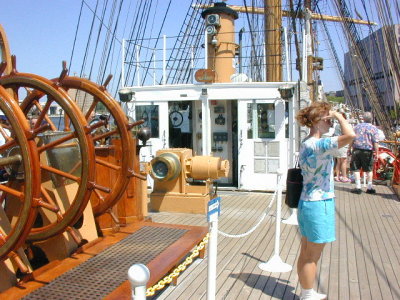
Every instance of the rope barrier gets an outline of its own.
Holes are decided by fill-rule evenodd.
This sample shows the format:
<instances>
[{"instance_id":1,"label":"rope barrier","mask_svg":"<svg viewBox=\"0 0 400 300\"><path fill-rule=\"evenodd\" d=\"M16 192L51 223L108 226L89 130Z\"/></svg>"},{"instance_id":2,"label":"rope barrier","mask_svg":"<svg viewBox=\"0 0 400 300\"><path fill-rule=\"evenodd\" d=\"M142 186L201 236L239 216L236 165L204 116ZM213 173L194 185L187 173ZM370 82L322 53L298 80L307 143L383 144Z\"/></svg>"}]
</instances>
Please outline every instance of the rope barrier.
<instances>
[{"instance_id":1,"label":"rope barrier","mask_svg":"<svg viewBox=\"0 0 400 300\"><path fill-rule=\"evenodd\" d=\"M193 259L199 255L201 250L203 249L208 242L209 238L209 234L207 234L201 242L194 249L191 255L186 258L184 262L174 269L170 274L166 276L151 287L147 288L146 293L146 297L152 296L158 291L163 289L167 285L171 283L174 278L178 276L183 271L193 262ZM226 233L222 231L218 230L218 233L225 237L234 238L239 238L244 237L250 234L255 231L265 218L270 210L277 196L278 190L278 186L282 185L283 175L281 177L270 202L258 221L251 229L244 233L235 235L233 234Z\"/></svg>"},{"instance_id":2,"label":"rope barrier","mask_svg":"<svg viewBox=\"0 0 400 300\"><path fill-rule=\"evenodd\" d=\"M275 190L271 200L269 204L262 215L261 216L258 222L250 229L246 232L241 234L236 234L236 235L223 232L223 231L218 230L218 233L223 236L225 237L234 238L241 238L246 236L250 234L255 231L258 227L263 221L266 217L273 204L274 200L276 199L278 188L278 186L282 184L283 177L282 175L277 186Z\"/></svg>"}]
</instances>

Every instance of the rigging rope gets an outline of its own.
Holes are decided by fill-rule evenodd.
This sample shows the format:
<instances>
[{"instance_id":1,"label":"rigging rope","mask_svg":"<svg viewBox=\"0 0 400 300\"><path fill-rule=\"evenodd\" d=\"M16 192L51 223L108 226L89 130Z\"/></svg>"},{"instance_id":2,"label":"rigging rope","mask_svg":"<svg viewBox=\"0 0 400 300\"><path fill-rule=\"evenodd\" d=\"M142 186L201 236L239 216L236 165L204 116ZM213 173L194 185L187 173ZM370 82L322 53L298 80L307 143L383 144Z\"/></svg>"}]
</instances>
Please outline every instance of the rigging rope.
<instances>
[{"instance_id":1,"label":"rigging rope","mask_svg":"<svg viewBox=\"0 0 400 300\"><path fill-rule=\"evenodd\" d=\"M101 26L101 25L104 21L104 17L106 12L106 3L103 4L102 16L101 14L100 24L98 31L94 49L94 52L92 56L92 61L88 77L87 77L90 81L93 70L93 69L95 62L96 55L98 47L100 40L102 30L103 26Z\"/></svg>"},{"instance_id":2,"label":"rigging rope","mask_svg":"<svg viewBox=\"0 0 400 300\"><path fill-rule=\"evenodd\" d=\"M181 82L186 83L190 81L190 76L191 62L188 60L190 53L186 51L181 51L181 50L185 44L196 49L193 55L195 60L198 58L200 49L199 44L203 41L204 23L201 18L198 18L198 10L189 5L187 13L179 34L183 39L176 39L175 43L172 49L171 54L167 62L167 69L170 70L167 75L166 82L172 84ZM178 74L178 70L189 70L184 73L180 72ZM206 4L205 0L198 4ZM213 1L209 0L208 2L209 6ZM176 60L177 56L181 58L181 60ZM175 72L171 71L175 70Z\"/></svg>"},{"instance_id":3,"label":"rigging rope","mask_svg":"<svg viewBox=\"0 0 400 300\"><path fill-rule=\"evenodd\" d=\"M385 132L389 132L391 128L390 120L387 118L386 107L382 101L382 97L379 91L376 81L373 80L372 75L372 68L368 57L363 47L361 47L361 43L359 35L354 23L349 21L351 17L345 2L341 0L335 0L335 3L339 12L341 16L345 18L344 27L348 37L349 37L349 42L351 47L361 59L359 63L363 73L366 85L365 88L369 93L369 100L372 106L374 113L380 124L383 128Z\"/></svg>"},{"instance_id":4,"label":"rigging rope","mask_svg":"<svg viewBox=\"0 0 400 300\"><path fill-rule=\"evenodd\" d=\"M99 1L97 0L95 10L93 15L89 33L89 36L87 41L84 55L80 73L80 77L87 77L84 75L84 71L86 64L86 62L88 58L89 49L90 47L90 43L92 36L95 22L97 9L98 7ZM84 0L82 1L85 2Z\"/></svg>"},{"instance_id":5,"label":"rigging rope","mask_svg":"<svg viewBox=\"0 0 400 300\"><path fill-rule=\"evenodd\" d=\"M77 38L79 28L82 15L83 7L83 2L82 0L80 10L78 18L78 21L76 27L74 39L73 46L71 52L71 53L68 70L68 75L71 69L71 65L73 60Z\"/></svg>"},{"instance_id":6,"label":"rigging rope","mask_svg":"<svg viewBox=\"0 0 400 300\"><path fill-rule=\"evenodd\" d=\"M344 72L337 53L336 50L335 46L332 39L326 24L325 20L323 18L322 23L324 31L324 32L327 37L330 48L329 48L332 54L337 70L339 74L339 79L340 77L343 86L345 86L345 90L349 90L348 84L344 76ZM322 13L317 3L316 10L318 13L322 14ZM352 106L352 102L347 103L351 106Z\"/></svg>"},{"instance_id":7,"label":"rigging rope","mask_svg":"<svg viewBox=\"0 0 400 300\"><path fill-rule=\"evenodd\" d=\"M165 22L169 12L169 10L171 6L171 0L170 0L168 4L167 10L162 21L156 40L154 43L153 48L154 49L156 48L161 37L162 29L164 28ZM143 75L142 85L143 85L147 77L149 68L150 68L151 60L149 60L146 70L144 77ZM154 56L154 52L151 57L152 60Z\"/></svg>"}]
</instances>

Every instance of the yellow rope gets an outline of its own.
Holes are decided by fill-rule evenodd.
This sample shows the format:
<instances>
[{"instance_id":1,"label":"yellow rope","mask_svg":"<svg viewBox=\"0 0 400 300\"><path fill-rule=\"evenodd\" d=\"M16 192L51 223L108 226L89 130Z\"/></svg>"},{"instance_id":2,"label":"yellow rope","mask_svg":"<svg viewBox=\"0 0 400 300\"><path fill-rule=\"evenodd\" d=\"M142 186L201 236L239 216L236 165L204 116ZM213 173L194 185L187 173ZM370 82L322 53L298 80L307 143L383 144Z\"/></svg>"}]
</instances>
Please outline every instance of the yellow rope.
<instances>
[{"instance_id":1,"label":"yellow rope","mask_svg":"<svg viewBox=\"0 0 400 300\"><path fill-rule=\"evenodd\" d=\"M155 292L160 290L164 288L167 284L170 284L175 277L179 276L180 273L186 269L188 265L190 265L193 261L193 259L199 255L201 250L204 249L205 245L208 243L209 235L208 233L196 247L193 251L191 255L186 258L184 262L174 269L170 274L166 276L158 282L158 283L151 287L147 288L146 295L146 297L152 296L156 293Z\"/></svg>"}]
</instances>

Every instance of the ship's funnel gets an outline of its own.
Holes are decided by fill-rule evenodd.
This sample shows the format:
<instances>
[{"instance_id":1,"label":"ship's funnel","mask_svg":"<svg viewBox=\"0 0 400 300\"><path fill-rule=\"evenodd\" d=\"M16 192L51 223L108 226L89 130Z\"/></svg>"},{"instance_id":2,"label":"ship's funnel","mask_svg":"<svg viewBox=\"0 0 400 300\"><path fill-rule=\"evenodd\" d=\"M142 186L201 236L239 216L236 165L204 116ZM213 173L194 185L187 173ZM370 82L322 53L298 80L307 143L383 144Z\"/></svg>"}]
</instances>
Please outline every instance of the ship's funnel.
<instances>
[{"instance_id":1,"label":"ship's funnel","mask_svg":"<svg viewBox=\"0 0 400 300\"><path fill-rule=\"evenodd\" d=\"M230 8L223 2L216 2L214 6L204 10L201 15L205 19L206 25L206 30L208 38L208 68L215 71L215 77L213 82L231 82L231 76L236 73L235 70L235 53L238 46L235 42L234 22L238 17L237 12Z\"/></svg>"}]
</instances>

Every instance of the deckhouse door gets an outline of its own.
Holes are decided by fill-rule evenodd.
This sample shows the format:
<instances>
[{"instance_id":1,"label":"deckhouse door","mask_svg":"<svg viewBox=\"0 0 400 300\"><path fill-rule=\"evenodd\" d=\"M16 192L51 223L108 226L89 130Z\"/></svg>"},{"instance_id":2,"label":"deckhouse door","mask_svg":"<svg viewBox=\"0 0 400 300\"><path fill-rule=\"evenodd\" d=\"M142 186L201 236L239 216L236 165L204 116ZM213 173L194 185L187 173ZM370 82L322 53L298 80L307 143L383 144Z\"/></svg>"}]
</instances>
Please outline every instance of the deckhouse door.
<instances>
[{"instance_id":1,"label":"deckhouse door","mask_svg":"<svg viewBox=\"0 0 400 300\"><path fill-rule=\"evenodd\" d=\"M155 156L157 151L168 147L168 102L148 103L142 102L144 103L136 103L133 113L133 119L138 120L142 119L146 122L140 127L148 127L151 131L151 137L146 146L141 149L141 161L149 161Z\"/></svg>"},{"instance_id":2,"label":"deckhouse door","mask_svg":"<svg viewBox=\"0 0 400 300\"><path fill-rule=\"evenodd\" d=\"M259 190L275 190L276 186L277 170L281 167L286 167L286 162L287 152L283 149L287 143L285 136L284 122L285 112L285 105L281 101L265 100L238 100L238 186L240 189Z\"/></svg>"}]
</instances>

